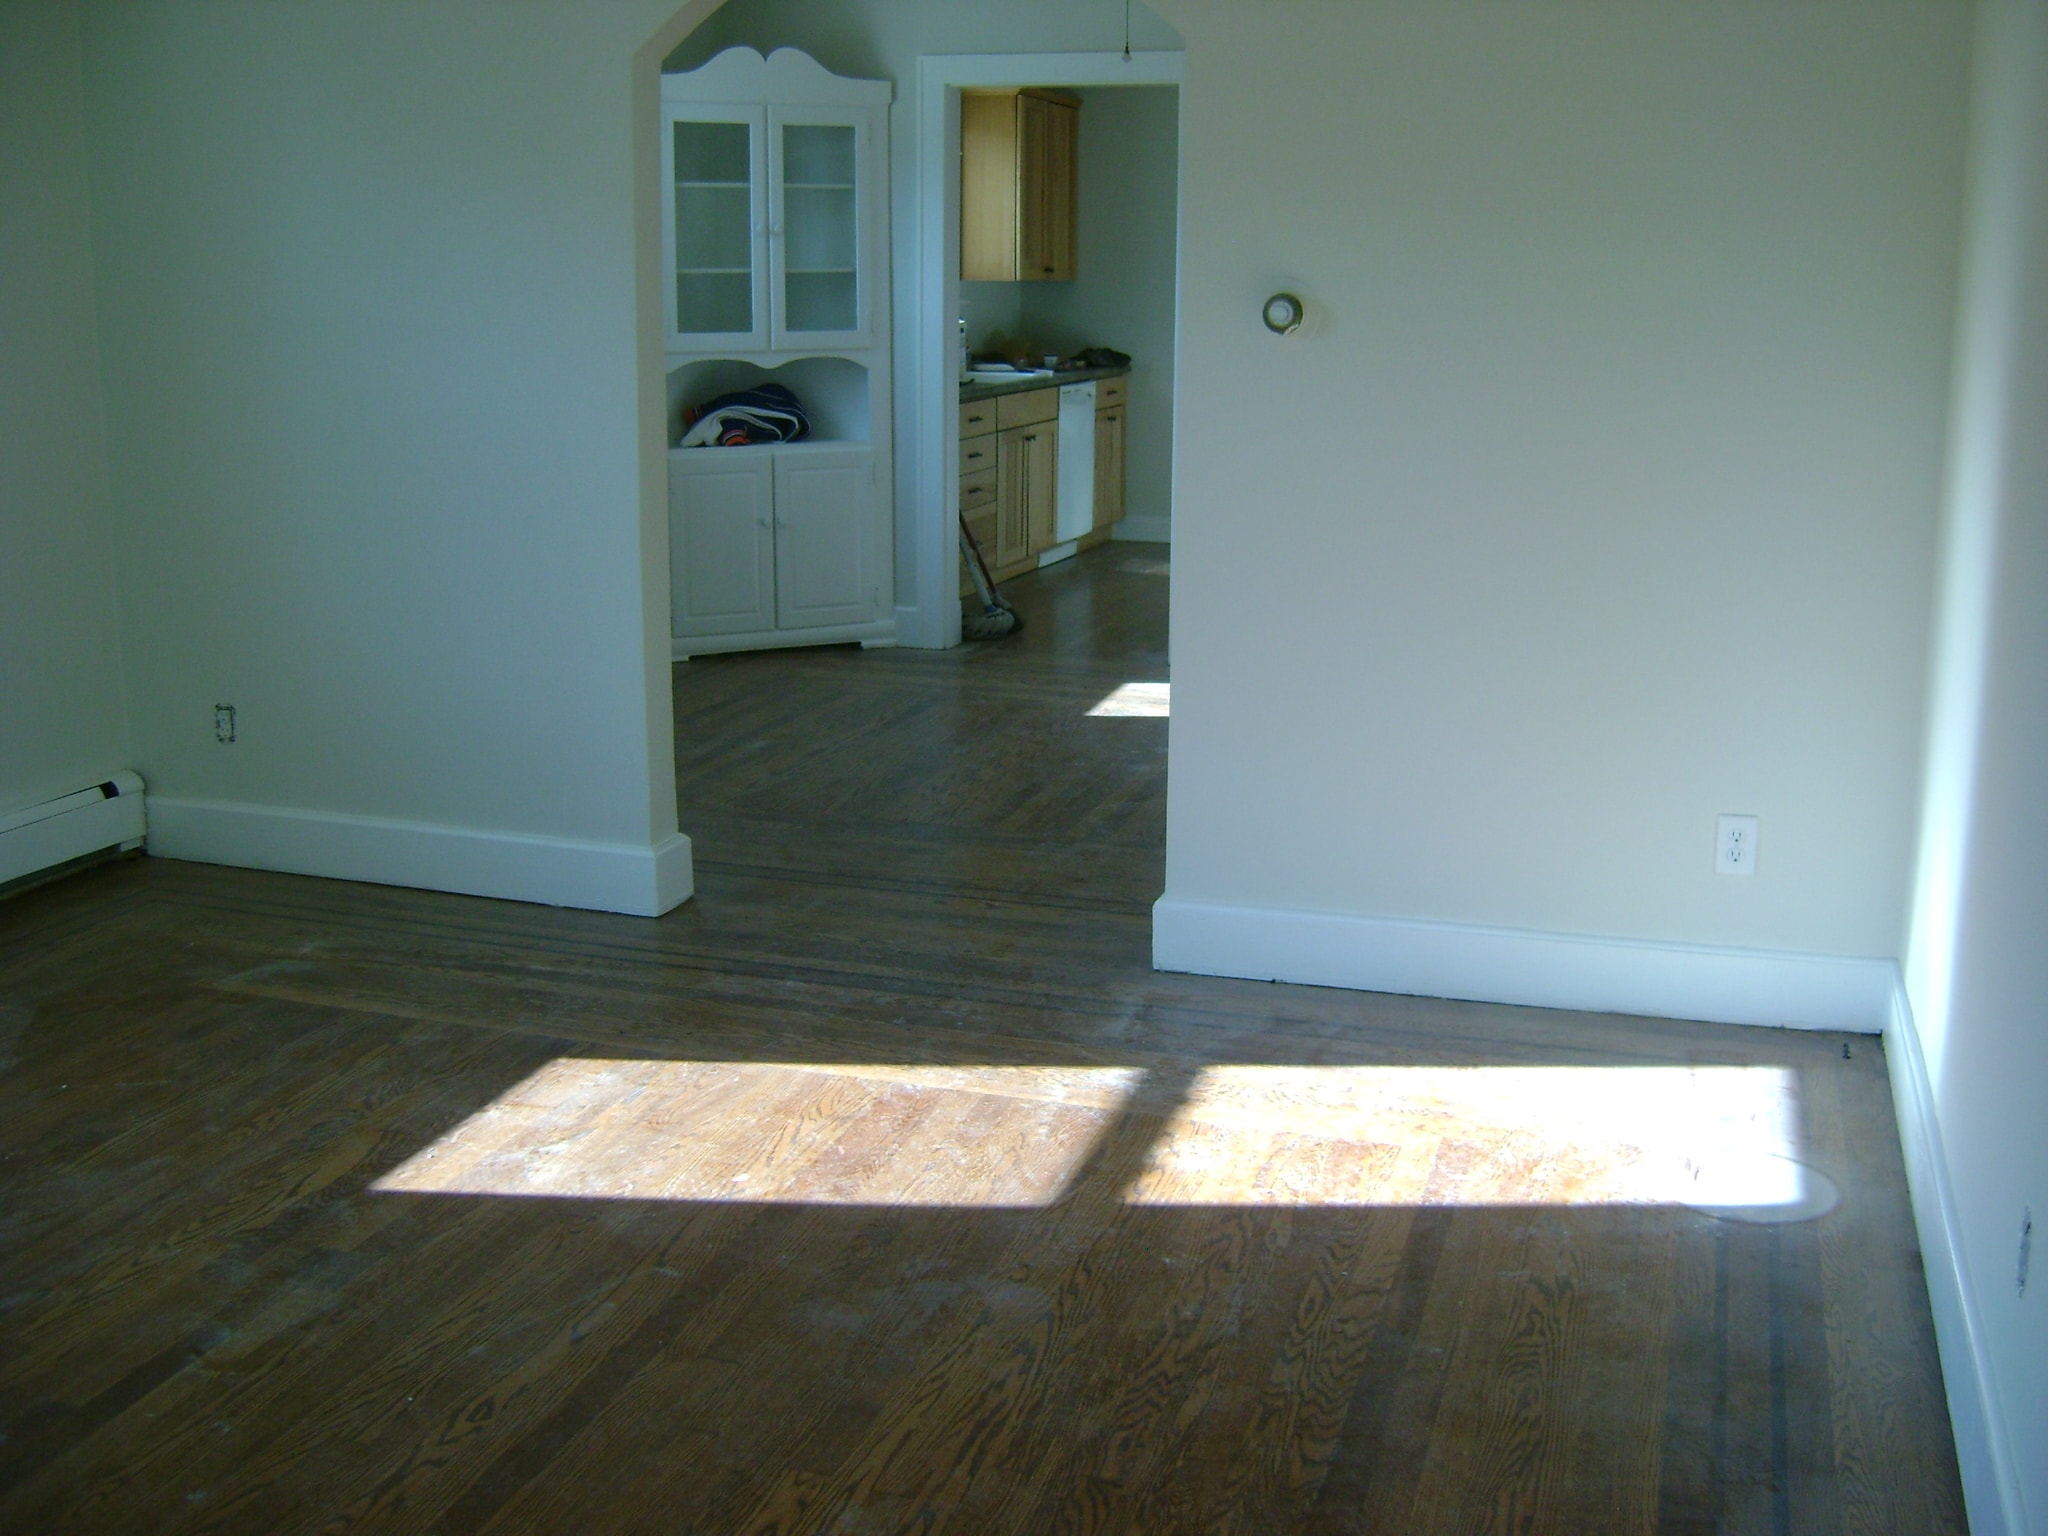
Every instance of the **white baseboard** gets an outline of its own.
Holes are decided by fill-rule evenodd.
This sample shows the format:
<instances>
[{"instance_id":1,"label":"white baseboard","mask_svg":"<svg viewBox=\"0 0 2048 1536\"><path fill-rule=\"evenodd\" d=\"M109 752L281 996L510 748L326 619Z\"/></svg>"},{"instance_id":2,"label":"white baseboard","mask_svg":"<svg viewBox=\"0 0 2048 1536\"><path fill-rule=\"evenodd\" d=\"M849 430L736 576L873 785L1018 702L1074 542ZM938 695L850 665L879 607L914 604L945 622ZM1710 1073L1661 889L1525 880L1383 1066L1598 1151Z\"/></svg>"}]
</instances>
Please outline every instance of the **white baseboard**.
<instances>
[{"instance_id":1,"label":"white baseboard","mask_svg":"<svg viewBox=\"0 0 2048 1536\"><path fill-rule=\"evenodd\" d=\"M125 770L108 780L112 795L101 785L8 815L0 827L0 887L110 847L141 842L146 831L145 798L141 779Z\"/></svg>"},{"instance_id":2,"label":"white baseboard","mask_svg":"<svg viewBox=\"0 0 2048 1536\"><path fill-rule=\"evenodd\" d=\"M689 838L677 834L652 847L587 842L346 815L151 797L147 851L154 856L654 917L688 899L694 887Z\"/></svg>"},{"instance_id":3,"label":"white baseboard","mask_svg":"<svg viewBox=\"0 0 2048 1536\"><path fill-rule=\"evenodd\" d=\"M1904 986L1897 986L1884 1038L1888 1069L1971 1530L1974 1536L2028 1536L2013 1450L2001 1426L1986 1367L1987 1351L1975 1304L1959 1217L1949 1176L1926 1061Z\"/></svg>"},{"instance_id":4,"label":"white baseboard","mask_svg":"<svg viewBox=\"0 0 2048 1536\"><path fill-rule=\"evenodd\" d=\"M1170 516L1156 514L1146 515L1132 514L1112 524L1112 539L1116 541L1129 541L1170 543Z\"/></svg>"},{"instance_id":5,"label":"white baseboard","mask_svg":"<svg viewBox=\"0 0 2048 1536\"><path fill-rule=\"evenodd\" d=\"M855 642L896 641L897 622L892 618L868 622L787 630L762 631L710 636L671 636L671 661L685 661L694 656L774 649L807 647Z\"/></svg>"},{"instance_id":6,"label":"white baseboard","mask_svg":"<svg viewBox=\"0 0 2048 1536\"><path fill-rule=\"evenodd\" d=\"M1167 897L1154 906L1154 964L1158 969L1394 993L1578 1010L1878 1034L1886 1027L1897 974L1895 962L1603 938L1298 910L1244 907Z\"/></svg>"}]
</instances>

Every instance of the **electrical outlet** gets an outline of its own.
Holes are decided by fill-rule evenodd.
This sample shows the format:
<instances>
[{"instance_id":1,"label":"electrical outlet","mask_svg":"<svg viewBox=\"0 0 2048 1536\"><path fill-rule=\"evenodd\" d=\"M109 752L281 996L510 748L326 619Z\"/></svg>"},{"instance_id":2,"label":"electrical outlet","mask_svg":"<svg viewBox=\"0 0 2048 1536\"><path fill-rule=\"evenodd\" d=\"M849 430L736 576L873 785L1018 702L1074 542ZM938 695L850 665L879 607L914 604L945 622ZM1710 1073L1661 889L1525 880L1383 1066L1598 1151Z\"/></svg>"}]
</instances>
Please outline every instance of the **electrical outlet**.
<instances>
[{"instance_id":1,"label":"electrical outlet","mask_svg":"<svg viewBox=\"0 0 2048 1536\"><path fill-rule=\"evenodd\" d=\"M1759 820L1756 816L1723 814L1717 818L1715 865L1717 874L1748 876L1755 873L1759 834Z\"/></svg>"},{"instance_id":2,"label":"electrical outlet","mask_svg":"<svg viewBox=\"0 0 2048 1536\"><path fill-rule=\"evenodd\" d=\"M217 742L223 744L233 744L237 739L236 707L231 704L215 704L214 709L214 725Z\"/></svg>"}]
</instances>

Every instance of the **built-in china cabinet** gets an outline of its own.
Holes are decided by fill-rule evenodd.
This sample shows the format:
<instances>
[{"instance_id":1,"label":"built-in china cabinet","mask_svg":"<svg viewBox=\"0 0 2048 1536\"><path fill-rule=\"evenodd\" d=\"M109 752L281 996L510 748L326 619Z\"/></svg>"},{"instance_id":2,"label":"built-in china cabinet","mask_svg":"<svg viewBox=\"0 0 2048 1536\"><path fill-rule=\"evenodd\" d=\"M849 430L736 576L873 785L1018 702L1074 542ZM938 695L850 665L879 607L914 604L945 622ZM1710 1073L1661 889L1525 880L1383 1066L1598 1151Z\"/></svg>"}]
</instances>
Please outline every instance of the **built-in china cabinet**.
<instances>
[{"instance_id":1,"label":"built-in china cabinet","mask_svg":"<svg viewBox=\"0 0 2048 1536\"><path fill-rule=\"evenodd\" d=\"M725 393L776 382L795 392L811 420L811 436L791 443L673 448L669 456L673 652L678 658L712 651L893 638L887 143L888 82L836 77L799 50L732 48L697 70L662 77L662 140L665 342L672 444L680 438L683 412Z\"/></svg>"}]
</instances>

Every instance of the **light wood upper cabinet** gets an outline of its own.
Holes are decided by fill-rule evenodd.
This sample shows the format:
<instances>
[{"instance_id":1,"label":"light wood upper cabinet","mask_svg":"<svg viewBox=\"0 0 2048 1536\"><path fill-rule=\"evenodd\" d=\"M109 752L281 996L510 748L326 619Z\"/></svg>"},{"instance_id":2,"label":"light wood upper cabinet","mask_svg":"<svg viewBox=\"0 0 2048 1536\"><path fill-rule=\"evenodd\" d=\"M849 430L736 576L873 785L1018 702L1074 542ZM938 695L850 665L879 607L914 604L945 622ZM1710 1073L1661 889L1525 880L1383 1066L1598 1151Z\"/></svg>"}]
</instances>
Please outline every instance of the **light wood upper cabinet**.
<instances>
[{"instance_id":1,"label":"light wood upper cabinet","mask_svg":"<svg viewBox=\"0 0 2048 1536\"><path fill-rule=\"evenodd\" d=\"M1072 280L1077 274L1078 98L1061 92L1031 89L1007 91L964 91L962 97L961 278L972 281Z\"/></svg>"}]
</instances>

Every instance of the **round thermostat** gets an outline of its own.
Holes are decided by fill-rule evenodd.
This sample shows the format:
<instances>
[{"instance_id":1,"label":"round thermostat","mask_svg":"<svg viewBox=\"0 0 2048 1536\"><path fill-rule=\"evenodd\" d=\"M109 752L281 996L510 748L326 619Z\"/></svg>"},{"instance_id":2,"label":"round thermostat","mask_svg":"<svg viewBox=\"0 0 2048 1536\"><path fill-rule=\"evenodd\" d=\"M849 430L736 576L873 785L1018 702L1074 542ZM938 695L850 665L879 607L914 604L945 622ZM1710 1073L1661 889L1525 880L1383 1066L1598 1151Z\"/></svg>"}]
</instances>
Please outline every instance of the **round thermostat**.
<instances>
[{"instance_id":1,"label":"round thermostat","mask_svg":"<svg viewBox=\"0 0 2048 1536\"><path fill-rule=\"evenodd\" d=\"M1301 327L1304 316L1304 306L1302 300L1294 294L1282 292L1267 298L1263 310L1263 321L1267 328L1278 335L1291 334Z\"/></svg>"}]
</instances>

